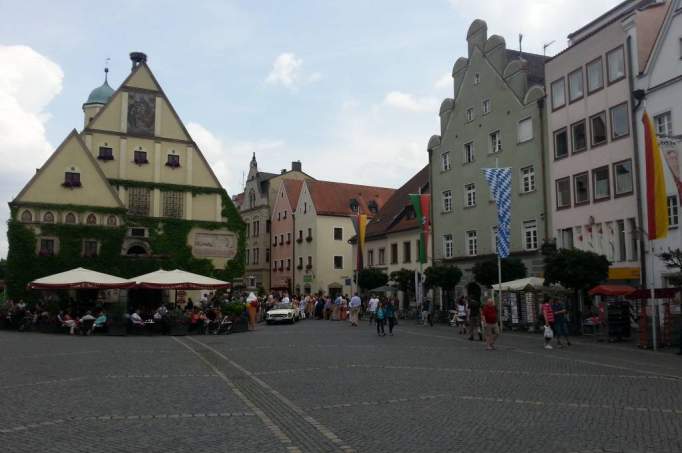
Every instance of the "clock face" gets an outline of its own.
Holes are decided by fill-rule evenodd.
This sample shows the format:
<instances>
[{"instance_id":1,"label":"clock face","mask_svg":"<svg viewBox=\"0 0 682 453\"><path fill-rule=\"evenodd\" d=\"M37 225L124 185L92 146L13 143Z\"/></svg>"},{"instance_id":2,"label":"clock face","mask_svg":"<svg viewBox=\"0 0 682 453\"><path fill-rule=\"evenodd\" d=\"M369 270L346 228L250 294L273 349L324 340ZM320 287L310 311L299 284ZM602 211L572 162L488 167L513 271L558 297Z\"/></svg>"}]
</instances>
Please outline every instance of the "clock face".
<instances>
[{"instance_id":1,"label":"clock face","mask_svg":"<svg viewBox=\"0 0 682 453\"><path fill-rule=\"evenodd\" d=\"M127 131L132 134L154 136L155 116L155 95L147 93L133 92L129 92L128 97Z\"/></svg>"}]
</instances>

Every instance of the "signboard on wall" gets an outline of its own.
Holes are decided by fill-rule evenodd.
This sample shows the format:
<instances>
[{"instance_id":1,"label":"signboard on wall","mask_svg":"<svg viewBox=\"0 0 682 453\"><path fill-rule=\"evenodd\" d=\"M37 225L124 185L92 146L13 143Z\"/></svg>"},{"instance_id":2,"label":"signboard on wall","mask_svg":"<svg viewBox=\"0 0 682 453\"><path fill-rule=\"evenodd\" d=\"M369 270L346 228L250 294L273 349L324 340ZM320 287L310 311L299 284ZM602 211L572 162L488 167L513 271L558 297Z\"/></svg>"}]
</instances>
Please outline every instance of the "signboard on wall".
<instances>
[{"instance_id":1,"label":"signboard on wall","mask_svg":"<svg viewBox=\"0 0 682 453\"><path fill-rule=\"evenodd\" d=\"M191 242L192 252L195 257L204 258L213 258L218 257L231 259L236 255L237 249L237 238L232 232L199 230L194 232Z\"/></svg>"}]
</instances>

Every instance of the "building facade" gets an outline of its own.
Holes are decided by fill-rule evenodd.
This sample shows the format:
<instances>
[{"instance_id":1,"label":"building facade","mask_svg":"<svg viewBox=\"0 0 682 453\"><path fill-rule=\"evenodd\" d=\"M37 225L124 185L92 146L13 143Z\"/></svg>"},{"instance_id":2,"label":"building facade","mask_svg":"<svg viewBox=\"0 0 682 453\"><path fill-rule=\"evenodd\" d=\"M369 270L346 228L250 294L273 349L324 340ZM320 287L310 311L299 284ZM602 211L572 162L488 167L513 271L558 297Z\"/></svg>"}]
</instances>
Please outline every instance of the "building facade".
<instances>
[{"instance_id":1,"label":"building facade","mask_svg":"<svg viewBox=\"0 0 682 453\"><path fill-rule=\"evenodd\" d=\"M271 246L272 242L271 227L272 209L283 179L294 179L303 180L312 178L303 172L301 162L292 162L291 170L282 170L279 174L259 171L255 152L249 165L249 171L245 185L243 194L237 197L242 200L239 209L246 226L247 235L246 242L246 269L243 279L243 286L249 290L260 290L269 291L271 287Z\"/></svg>"},{"instance_id":2,"label":"building facade","mask_svg":"<svg viewBox=\"0 0 682 453\"><path fill-rule=\"evenodd\" d=\"M443 101L440 110L441 133L431 138L428 145L432 202L433 262L458 264L464 274L462 282L475 297L480 288L473 281L471 270L476 262L496 258L496 208L483 173L483 168L510 167L513 172L510 254L523 260L530 275L541 275L544 263L538 251L547 235L547 213L545 191L543 185L545 172L544 149L544 130L545 118L543 69L544 57L507 49L503 38L497 35L487 36L487 24L481 20L475 20L467 32L468 58L458 58L453 68L454 98Z\"/></svg>"},{"instance_id":3,"label":"building facade","mask_svg":"<svg viewBox=\"0 0 682 453\"><path fill-rule=\"evenodd\" d=\"M389 197L394 193L393 189L332 182L306 180L302 186L295 217L295 244L294 249L297 271L294 278L294 290L298 293L350 294L353 289L354 254L353 247L349 241L356 235L356 228L353 219L362 213L371 218L376 215Z\"/></svg>"},{"instance_id":4,"label":"building facade","mask_svg":"<svg viewBox=\"0 0 682 453\"><path fill-rule=\"evenodd\" d=\"M302 243L302 237L294 237L296 212L303 181L291 179L284 179L280 185L280 188L273 205L271 223L271 234L272 240L271 247L271 290L287 291L291 294L293 290L293 285L295 273L304 270L302 265L295 266L295 242Z\"/></svg>"},{"instance_id":5,"label":"building facade","mask_svg":"<svg viewBox=\"0 0 682 453\"><path fill-rule=\"evenodd\" d=\"M430 266L432 258L430 243L431 237L427 240L427 263L419 264L419 244L422 227L417 218L409 198L409 194L420 194L429 193L429 167L425 166L390 197L379 211L367 225L363 261L365 268L374 268L382 270L389 276L393 272L403 269L414 271L424 270ZM354 240L352 255L356 256L358 243ZM405 295L399 294L400 299L404 301Z\"/></svg>"},{"instance_id":6,"label":"building facade","mask_svg":"<svg viewBox=\"0 0 682 453\"><path fill-rule=\"evenodd\" d=\"M638 164L632 127L632 77L627 69L634 63L627 52L626 35L621 19L632 14L642 2L632 0L621 4L570 35L568 48L546 63L546 88L548 95L548 131L547 140L552 146L549 176L551 189L553 234L559 248L576 248L605 255L612 264L609 273L610 280L639 283L641 248L640 238L641 212L638 206L639 189L635 175Z\"/></svg>"},{"instance_id":7,"label":"building facade","mask_svg":"<svg viewBox=\"0 0 682 453\"><path fill-rule=\"evenodd\" d=\"M243 263L243 226L237 211L152 73L143 53L131 53L132 71L116 91L106 82L92 92L83 107L85 118L82 132L72 131L10 204L12 215L8 232L9 240L8 267L15 293L32 278L80 266L123 276L131 276L164 267L178 267L228 278L241 274Z\"/></svg>"},{"instance_id":8,"label":"building facade","mask_svg":"<svg viewBox=\"0 0 682 453\"><path fill-rule=\"evenodd\" d=\"M647 208L643 124L641 119L645 110L652 119L664 158L663 162L667 192L668 237L655 241L653 261L648 240L643 249L642 269L646 269L646 276L643 280L647 288L652 285L657 288L673 286L669 279L676 271L666 268L658 256L663 252L682 248L682 234L680 230L680 196L682 189L681 178L682 170L680 154L682 150L682 44L682 1L673 0L654 4L634 12L623 20L623 26L628 35L626 47L629 51L635 88L642 97L633 103L637 107L634 117L634 124L640 168L642 210L644 214L642 224L647 225Z\"/></svg>"}]
</instances>

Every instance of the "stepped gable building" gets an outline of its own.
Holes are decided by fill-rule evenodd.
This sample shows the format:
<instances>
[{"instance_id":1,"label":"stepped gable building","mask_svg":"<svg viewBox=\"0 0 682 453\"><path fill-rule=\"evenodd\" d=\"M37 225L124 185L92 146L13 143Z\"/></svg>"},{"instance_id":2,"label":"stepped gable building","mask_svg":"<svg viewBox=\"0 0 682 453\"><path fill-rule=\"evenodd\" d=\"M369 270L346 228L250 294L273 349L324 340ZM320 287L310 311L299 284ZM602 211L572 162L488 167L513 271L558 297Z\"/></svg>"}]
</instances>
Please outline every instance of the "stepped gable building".
<instances>
[{"instance_id":1,"label":"stepped gable building","mask_svg":"<svg viewBox=\"0 0 682 453\"><path fill-rule=\"evenodd\" d=\"M575 248L605 255L610 262L609 280L638 285L641 274L642 243L640 239L641 209L638 205L639 191L635 170L645 162L637 159L633 120L637 125L642 119L632 117L632 92L637 73L631 74L628 68L637 66L640 60L647 60L665 10L664 5L651 0L627 0L569 35L569 47L546 62L546 90L548 94L548 127L547 134L549 170L552 235L559 248ZM638 16L639 25L634 18L626 28L624 21ZM628 43L628 27L634 39Z\"/></svg>"},{"instance_id":2,"label":"stepped gable building","mask_svg":"<svg viewBox=\"0 0 682 453\"><path fill-rule=\"evenodd\" d=\"M281 185L272 209L271 228L272 241L271 246L271 257L272 261L271 274L271 290L285 290L292 294L295 272L302 272L302 265L295 267L295 243L302 243L302 237L295 238L296 210L302 187L304 181L291 179L284 179Z\"/></svg>"},{"instance_id":3,"label":"stepped gable building","mask_svg":"<svg viewBox=\"0 0 682 453\"><path fill-rule=\"evenodd\" d=\"M353 245L349 242L356 234L356 228L353 219L362 214L366 214L370 219L377 215L379 211L394 192L395 189L333 182L307 180L303 184L296 209L295 226L296 243L294 251L297 270L294 277L294 291L307 294L316 293L326 293L332 296L351 293L354 264Z\"/></svg>"},{"instance_id":4,"label":"stepped gable building","mask_svg":"<svg viewBox=\"0 0 682 453\"><path fill-rule=\"evenodd\" d=\"M288 179L309 180L314 179L302 171L301 161L292 162L290 170L283 169L278 173L261 172L258 168L258 164L254 153L250 163L249 170L243 193L234 198L241 201L239 209L246 226L246 244L247 262L242 284L246 289L255 291L260 290L268 291L271 287L270 274L271 252L271 226L272 210L283 180Z\"/></svg>"},{"instance_id":5,"label":"stepped gable building","mask_svg":"<svg viewBox=\"0 0 682 453\"><path fill-rule=\"evenodd\" d=\"M30 279L80 266L127 277L164 267L177 267L227 278L242 274L242 224L237 211L148 66L145 54L134 51L131 55L132 70L117 90L110 88L106 76L103 85L93 90L83 105L84 127L80 133L73 130L10 204L8 269L12 296L20 294Z\"/></svg>"},{"instance_id":6,"label":"stepped gable building","mask_svg":"<svg viewBox=\"0 0 682 453\"><path fill-rule=\"evenodd\" d=\"M486 22L476 19L467 32L468 56L457 59L453 69L454 98L444 100L440 109L441 134L432 136L428 144L432 200L433 262L438 263L455 263L464 271L463 284L472 282L471 266L482 260L496 259L496 208L483 173L483 169L496 166L512 168L511 255L523 259L531 276L542 273L543 262L539 249L548 232L547 219L547 204L543 185L545 170L545 118L543 65L546 57L507 49L503 38L497 35L488 36ZM469 284L469 293L475 297L481 291L477 284Z\"/></svg>"}]
</instances>

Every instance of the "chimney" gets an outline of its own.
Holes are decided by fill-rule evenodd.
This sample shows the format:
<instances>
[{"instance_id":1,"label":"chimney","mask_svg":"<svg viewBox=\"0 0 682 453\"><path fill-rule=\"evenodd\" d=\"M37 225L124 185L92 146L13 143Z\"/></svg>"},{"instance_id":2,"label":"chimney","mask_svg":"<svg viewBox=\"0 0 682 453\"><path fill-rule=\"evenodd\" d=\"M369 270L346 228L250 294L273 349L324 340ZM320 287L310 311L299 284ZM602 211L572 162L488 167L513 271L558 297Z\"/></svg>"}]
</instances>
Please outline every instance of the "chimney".
<instances>
[{"instance_id":1,"label":"chimney","mask_svg":"<svg viewBox=\"0 0 682 453\"><path fill-rule=\"evenodd\" d=\"M132 68L130 69L134 69L142 63L146 63L147 59L147 55L145 53L141 52L132 52L129 54L132 62Z\"/></svg>"},{"instance_id":2,"label":"chimney","mask_svg":"<svg viewBox=\"0 0 682 453\"><path fill-rule=\"evenodd\" d=\"M291 170L294 171L302 172L302 165L300 160L298 161L293 161L291 164Z\"/></svg>"}]
</instances>

